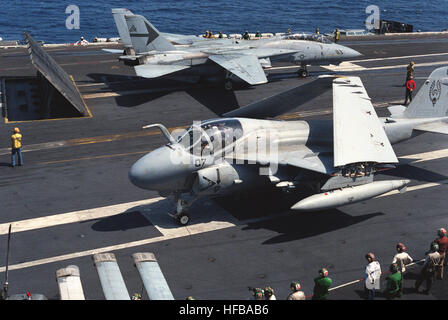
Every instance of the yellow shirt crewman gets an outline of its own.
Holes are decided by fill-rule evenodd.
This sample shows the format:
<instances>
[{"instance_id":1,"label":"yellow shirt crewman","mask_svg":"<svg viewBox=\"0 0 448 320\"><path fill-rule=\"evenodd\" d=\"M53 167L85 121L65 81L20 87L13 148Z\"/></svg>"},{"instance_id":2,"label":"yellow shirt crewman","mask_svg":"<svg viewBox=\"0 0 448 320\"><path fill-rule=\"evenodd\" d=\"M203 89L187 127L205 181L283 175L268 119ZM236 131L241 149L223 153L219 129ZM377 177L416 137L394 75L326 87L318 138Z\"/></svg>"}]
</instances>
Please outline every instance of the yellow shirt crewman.
<instances>
[{"instance_id":1,"label":"yellow shirt crewman","mask_svg":"<svg viewBox=\"0 0 448 320\"><path fill-rule=\"evenodd\" d=\"M335 38L335 43L337 43L340 39L340 32L337 28L335 32L335 36L334 40Z\"/></svg>"},{"instance_id":2,"label":"yellow shirt crewman","mask_svg":"<svg viewBox=\"0 0 448 320\"><path fill-rule=\"evenodd\" d=\"M16 163L15 162L16 153L17 154L18 160L18 165L21 166L23 165L22 152L21 154L22 142L22 136L20 132L19 128L14 128L14 133L11 137L11 167L15 167Z\"/></svg>"}]
</instances>

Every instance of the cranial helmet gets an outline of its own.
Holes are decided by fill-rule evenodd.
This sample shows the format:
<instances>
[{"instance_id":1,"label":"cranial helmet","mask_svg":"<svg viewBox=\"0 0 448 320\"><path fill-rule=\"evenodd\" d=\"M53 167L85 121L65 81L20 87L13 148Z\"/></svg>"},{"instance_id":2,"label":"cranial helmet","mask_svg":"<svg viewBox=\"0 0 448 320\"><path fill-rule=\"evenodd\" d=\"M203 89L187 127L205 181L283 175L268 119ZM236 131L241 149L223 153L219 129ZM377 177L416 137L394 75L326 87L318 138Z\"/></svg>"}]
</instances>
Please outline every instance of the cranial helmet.
<instances>
[{"instance_id":1,"label":"cranial helmet","mask_svg":"<svg viewBox=\"0 0 448 320\"><path fill-rule=\"evenodd\" d=\"M292 291L296 292L300 290L301 289L301 285L299 284L300 283L295 281L290 284L290 289L291 287Z\"/></svg>"},{"instance_id":2,"label":"cranial helmet","mask_svg":"<svg viewBox=\"0 0 448 320\"><path fill-rule=\"evenodd\" d=\"M328 270L325 268L321 268L323 269L319 270L319 272L323 277L327 277L328 275Z\"/></svg>"},{"instance_id":3,"label":"cranial helmet","mask_svg":"<svg viewBox=\"0 0 448 320\"><path fill-rule=\"evenodd\" d=\"M405 245L403 243L399 242L396 246L397 250L400 252L404 252L406 249Z\"/></svg>"},{"instance_id":4,"label":"cranial helmet","mask_svg":"<svg viewBox=\"0 0 448 320\"><path fill-rule=\"evenodd\" d=\"M365 258L369 260L369 259L373 261L375 258L374 254L370 252L371 253L366 254Z\"/></svg>"},{"instance_id":5,"label":"cranial helmet","mask_svg":"<svg viewBox=\"0 0 448 320\"><path fill-rule=\"evenodd\" d=\"M430 250L433 251L438 251L439 249L439 245L437 243L433 242L432 242L430 246Z\"/></svg>"}]
</instances>

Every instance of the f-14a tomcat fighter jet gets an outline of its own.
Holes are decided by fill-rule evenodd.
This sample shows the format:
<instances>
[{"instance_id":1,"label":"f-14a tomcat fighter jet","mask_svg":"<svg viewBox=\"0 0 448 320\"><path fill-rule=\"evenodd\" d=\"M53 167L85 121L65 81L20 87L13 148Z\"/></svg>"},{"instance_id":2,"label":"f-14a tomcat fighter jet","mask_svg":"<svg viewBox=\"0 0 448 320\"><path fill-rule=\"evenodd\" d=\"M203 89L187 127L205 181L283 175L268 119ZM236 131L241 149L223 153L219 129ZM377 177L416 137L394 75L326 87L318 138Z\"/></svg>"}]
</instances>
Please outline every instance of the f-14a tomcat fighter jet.
<instances>
[{"instance_id":1,"label":"f-14a tomcat fighter jet","mask_svg":"<svg viewBox=\"0 0 448 320\"><path fill-rule=\"evenodd\" d=\"M194 36L185 36L173 34L160 33L146 18L140 15L135 15L126 9L112 9L114 20L125 48L133 48L134 53L118 58L130 64L135 64L136 75L145 78L156 78L164 76L174 77L179 80L193 81L224 82L225 88L231 91L234 82L244 82L250 85L262 84L268 82L263 67L270 67L272 61L283 61L295 63L302 67L298 72L302 76L308 76L307 65L312 64L336 64L360 56L360 53L352 49L332 42L322 35L300 33L300 34L291 33L281 36L253 41L226 39L207 39Z\"/></svg>"},{"instance_id":2,"label":"f-14a tomcat fighter jet","mask_svg":"<svg viewBox=\"0 0 448 320\"><path fill-rule=\"evenodd\" d=\"M203 121L194 124L184 132L170 132L161 124L149 125L159 128L167 139L167 144L149 153L140 159L130 168L129 175L130 181L139 188L158 191L162 196L173 195L178 207L174 216L182 225L188 223L187 208L196 197L229 195L252 189L256 190L267 185L288 190L301 187L308 188L310 196L298 200L290 209L301 211L309 211L333 208L369 199L393 190L405 191L409 180L374 181L375 172L386 167L395 166L399 162L391 145L410 138L417 131L427 131L448 134L448 66L433 71L408 107L398 105L389 107L391 115L385 118L379 118L359 77L322 77L315 80L332 82L333 96L333 119L301 121L269 120L264 118L272 117L290 101L288 95L295 94L296 88L227 113L221 118ZM194 195L190 202L183 200L186 194Z\"/></svg>"}]
</instances>

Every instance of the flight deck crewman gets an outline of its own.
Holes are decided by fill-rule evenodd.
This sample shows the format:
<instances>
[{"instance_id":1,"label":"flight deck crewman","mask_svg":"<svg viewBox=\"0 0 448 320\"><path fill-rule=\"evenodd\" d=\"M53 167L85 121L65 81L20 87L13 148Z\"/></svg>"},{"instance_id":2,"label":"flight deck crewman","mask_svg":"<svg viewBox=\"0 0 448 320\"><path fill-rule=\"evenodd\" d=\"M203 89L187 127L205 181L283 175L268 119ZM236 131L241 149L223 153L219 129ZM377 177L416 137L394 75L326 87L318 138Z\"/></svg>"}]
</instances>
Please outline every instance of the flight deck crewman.
<instances>
[{"instance_id":1,"label":"flight deck crewman","mask_svg":"<svg viewBox=\"0 0 448 320\"><path fill-rule=\"evenodd\" d=\"M386 295L388 299L392 299L396 297L401 297L402 295L402 274L399 270L399 268L397 264L392 264L389 269L389 270L391 274L386 278L387 280Z\"/></svg>"},{"instance_id":2,"label":"flight deck crewman","mask_svg":"<svg viewBox=\"0 0 448 320\"><path fill-rule=\"evenodd\" d=\"M411 61L407 68L407 76L409 79L409 76L413 76L415 69L414 65L415 65L414 61Z\"/></svg>"},{"instance_id":3,"label":"flight deck crewman","mask_svg":"<svg viewBox=\"0 0 448 320\"><path fill-rule=\"evenodd\" d=\"M20 133L20 131L18 127L14 128L14 133L11 137L11 167L15 167L16 164L15 159L17 153L18 161L18 165L21 166L23 165L22 152L21 154L22 142L22 136Z\"/></svg>"},{"instance_id":4,"label":"flight deck crewman","mask_svg":"<svg viewBox=\"0 0 448 320\"><path fill-rule=\"evenodd\" d=\"M306 297L303 291L300 291L301 287L299 283L300 282L292 282L290 285L291 293L287 298L287 300L306 300Z\"/></svg>"},{"instance_id":5,"label":"flight deck crewman","mask_svg":"<svg viewBox=\"0 0 448 320\"><path fill-rule=\"evenodd\" d=\"M332 283L332 279L328 277L328 270L324 268L322 268L319 272L319 277L315 278L314 281L315 285L313 291L313 295L312 299L315 300L326 300L328 296L329 292L329 289Z\"/></svg>"},{"instance_id":6,"label":"flight deck crewman","mask_svg":"<svg viewBox=\"0 0 448 320\"><path fill-rule=\"evenodd\" d=\"M265 295L264 290L260 288L256 288L248 287L249 291L251 291L253 296L255 300L263 300L265 299Z\"/></svg>"},{"instance_id":7,"label":"flight deck crewman","mask_svg":"<svg viewBox=\"0 0 448 320\"><path fill-rule=\"evenodd\" d=\"M79 45L86 45L90 43L86 40L85 40L83 36L82 35L80 39L76 44Z\"/></svg>"},{"instance_id":8,"label":"flight deck crewman","mask_svg":"<svg viewBox=\"0 0 448 320\"><path fill-rule=\"evenodd\" d=\"M445 256L448 245L448 240L447 233L446 229L442 228L439 228L437 232L438 238L434 240L434 243L437 243L439 247L438 251L440 255L441 260L439 264L436 268L436 275L438 279L443 279L443 267L446 262Z\"/></svg>"},{"instance_id":9,"label":"flight deck crewman","mask_svg":"<svg viewBox=\"0 0 448 320\"><path fill-rule=\"evenodd\" d=\"M315 32L318 36L320 33L319 28L316 28Z\"/></svg>"},{"instance_id":10,"label":"flight deck crewman","mask_svg":"<svg viewBox=\"0 0 448 320\"><path fill-rule=\"evenodd\" d=\"M419 276L415 284L415 291L419 293L419 289L422 283L426 280L426 290L422 292L427 295L431 289L435 277L436 267L440 262L440 256L439 251L438 253L439 248L438 244L433 242L430 247L430 251L426 253L427 256L424 263Z\"/></svg>"},{"instance_id":11,"label":"flight deck crewman","mask_svg":"<svg viewBox=\"0 0 448 320\"><path fill-rule=\"evenodd\" d=\"M142 296L138 293L134 293L131 299L134 300L142 300Z\"/></svg>"},{"instance_id":12,"label":"flight deck crewman","mask_svg":"<svg viewBox=\"0 0 448 320\"><path fill-rule=\"evenodd\" d=\"M412 103L413 93L414 89L416 88L416 84L414 80L412 75L410 75L409 78L406 83L406 91L404 105L407 105L408 99L410 103L411 101Z\"/></svg>"},{"instance_id":13,"label":"flight deck crewman","mask_svg":"<svg viewBox=\"0 0 448 320\"><path fill-rule=\"evenodd\" d=\"M247 30L246 30L243 36L243 39L246 40L250 40L250 36Z\"/></svg>"},{"instance_id":14,"label":"flight deck crewman","mask_svg":"<svg viewBox=\"0 0 448 320\"><path fill-rule=\"evenodd\" d=\"M333 42L337 43L339 41L340 37L340 31L337 29L336 28L335 35L335 41Z\"/></svg>"},{"instance_id":15,"label":"flight deck crewman","mask_svg":"<svg viewBox=\"0 0 448 320\"><path fill-rule=\"evenodd\" d=\"M415 69L414 65L415 65L414 61L411 61L409 65L407 67L407 71L406 82L412 78L413 78ZM406 86L406 83L405 84Z\"/></svg>"},{"instance_id":16,"label":"flight deck crewman","mask_svg":"<svg viewBox=\"0 0 448 320\"><path fill-rule=\"evenodd\" d=\"M405 266L408 264L412 263L413 261L412 257L407 253L405 252L406 248L404 244L400 242L396 246L397 253L394 257L392 263L393 264L397 264L400 272L404 273L406 269Z\"/></svg>"},{"instance_id":17,"label":"flight deck crewman","mask_svg":"<svg viewBox=\"0 0 448 320\"><path fill-rule=\"evenodd\" d=\"M367 293L367 299L373 300L375 296L375 291L380 289L380 284L381 268L379 262L375 258L374 253L368 253L365 257L369 264L366 266L364 280L365 278L365 289Z\"/></svg>"},{"instance_id":18,"label":"flight deck crewman","mask_svg":"<svg viewBox=\"0 0 448 320\"><path fill-rule=\"evenodd\" d=\"M274 295L274 291L271 287L267 286L264 290L264 292L266 300L276 300L276 296Z\"/></svg>"}]
</instances>

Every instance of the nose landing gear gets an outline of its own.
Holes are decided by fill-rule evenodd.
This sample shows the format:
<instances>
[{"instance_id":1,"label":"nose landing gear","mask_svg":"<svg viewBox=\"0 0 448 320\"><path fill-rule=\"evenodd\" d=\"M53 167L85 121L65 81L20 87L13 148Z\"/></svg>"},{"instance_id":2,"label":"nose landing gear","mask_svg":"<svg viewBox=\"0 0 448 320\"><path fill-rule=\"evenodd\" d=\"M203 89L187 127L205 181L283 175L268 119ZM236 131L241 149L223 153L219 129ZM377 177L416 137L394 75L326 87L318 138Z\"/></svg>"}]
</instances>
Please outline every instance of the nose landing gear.
<instances>
[{"instance_id":1,"label":"nose landing gear","mask_svg":"<svg viewBox=\"0 0 448 320\"><path fill-rule=\"evenodd\" d=\"M186 212L182 212L180 215L176 215L175 218L177 223L184 226L188 224L190 220L190 219L189 215Z\"/></svg>"},{"instance_id":2,"label":"nose landing gear","mask_svg":"<svg viewBox=\"0 0 448 320\"><path fill-rule=\"evenodd\" d=\"M188 209L197 198L198 197L194 197L191 201L186 201L181 198L181 194L175 194L176 210L177 211L173 214L169 214L175 221L177 223L183 226L187 225L190 221L190 217L188 213Z\"/></svg>"}]
</instances>

